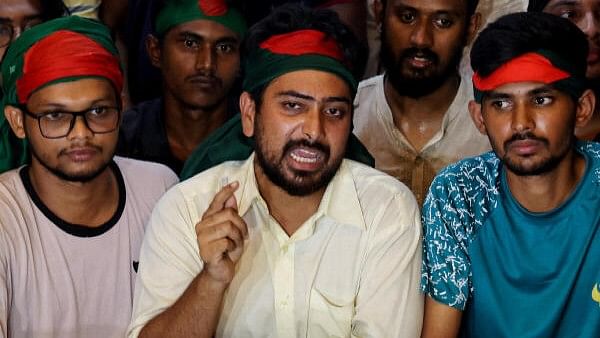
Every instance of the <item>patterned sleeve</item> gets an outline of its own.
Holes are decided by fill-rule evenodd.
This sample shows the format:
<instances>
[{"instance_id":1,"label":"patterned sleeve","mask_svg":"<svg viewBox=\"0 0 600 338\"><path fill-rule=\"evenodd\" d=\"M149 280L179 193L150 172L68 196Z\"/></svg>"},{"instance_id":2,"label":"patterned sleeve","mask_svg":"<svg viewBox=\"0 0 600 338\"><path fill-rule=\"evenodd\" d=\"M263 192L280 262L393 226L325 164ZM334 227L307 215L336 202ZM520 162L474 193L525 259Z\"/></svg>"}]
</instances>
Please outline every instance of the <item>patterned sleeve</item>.
<instances>
[{"instance_id":1,"label":"patterned sleeve","mask_svg":"<svg viewBox=\"0 0 600 338\"><path fill-rule=\"evenodd\" d=\"M431 186L423 207L422 217L423 227L423 257L421 281L421 290L437 301L462 311L465 307L472 289L471 280L471 269L468 248L476 233L483 223L496 200L497 192L497 162L492 157L488 156L464 161L449 167L443 171L436 177Z\"/></svg>"}]
</instances>

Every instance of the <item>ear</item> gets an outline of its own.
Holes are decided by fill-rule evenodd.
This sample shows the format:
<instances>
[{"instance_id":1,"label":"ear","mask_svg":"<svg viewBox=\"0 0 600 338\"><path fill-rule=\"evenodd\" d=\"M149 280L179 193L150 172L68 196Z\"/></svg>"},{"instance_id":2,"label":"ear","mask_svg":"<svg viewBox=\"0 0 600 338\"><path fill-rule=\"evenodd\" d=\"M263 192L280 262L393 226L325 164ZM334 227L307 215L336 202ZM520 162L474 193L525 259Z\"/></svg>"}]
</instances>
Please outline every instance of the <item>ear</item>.
<instances>
[{"instance_id":1,"label":"ear","mask_svg":"<svg viewBox=\"0 0 600 338\"><path fill-rule=\"evenodd\" d=\"M251 138L254 134L254 124L256 112L256 105L250 94L245 91L241 94L239 104L240 104L241 118L242 126L244 135Z\"/></svg>"},{"instance_id":2,"label":"ear","mask_svg":"<svg viewBox=\"0 0 600 338\"><path fill-rule=\"evenodd\" d=\"M5 117L14 133L18 138L22 139L26 138L26 134L24 126L23 116L23 112L18 108L10 105L6 105L4 109L4 113Z\"/></svg>"},{"instance_id":3,"label":"ear","mask_svg":"<svg viewBox=\"0 0 600 338\"><path fill-rule=\"evenodd\" d=\"M576 114L575 127L583 127L589 122L592 117L594 113L595 108L596 98L592 90L588 89L583 93L576 103L577 105L576 110Z\"/></svg>"},{"instance_id":4,"label":"ear","mask_svg":"<svg viewBox=\"0 0 600 338\"><path fill-rule=\"evenodd\" d=\"M467 32L467 44L470 45L473 41L477 35L481 26L481 13L477 12L475 12L470 18L468 23Z\"/></svg>"},{"instance_id":5,"label":"ear","mask_svg":"<svg viewBox=\"0 0 600 338\"><path fill-rule=\"evenodd\" d=\"M157 37L154 36L154 35L148 34L145 40L145 44L148 55L151 62L154 67L160 68L161 53L160 42Z\"/></svg>"},{"instance_id":6,"label":"ear","mask_svg":"<svg viewBox=\"0 0 600 338\"><path fill-rule=\"evenodd\" d=\"M468 109L472 120L479 132L484 135L487 135L487 131L485 125L482 115L482 113L481 104L480 104L473 100L471 100L468 105Z\"/></svg>"},{"instance_id":7,"label":"ear","mask_svg":"<svg viewBox=\"0 0 600 338\"><path fill-rule=\"evenodd\" d=\"M374 0L372 4L372 9L374 14L374 18L376 23L380 30L383 23L383 16L384 10L383 5L380 0Z\"/></svg>"}]
</instances>

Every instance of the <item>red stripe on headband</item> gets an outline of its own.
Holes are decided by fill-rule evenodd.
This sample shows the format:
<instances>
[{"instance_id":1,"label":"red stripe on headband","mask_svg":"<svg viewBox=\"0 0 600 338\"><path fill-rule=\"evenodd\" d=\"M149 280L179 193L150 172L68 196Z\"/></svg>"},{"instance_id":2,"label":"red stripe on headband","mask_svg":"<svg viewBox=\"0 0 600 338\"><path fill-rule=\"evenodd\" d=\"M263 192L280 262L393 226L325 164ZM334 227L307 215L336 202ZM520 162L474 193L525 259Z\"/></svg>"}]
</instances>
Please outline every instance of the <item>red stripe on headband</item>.
<instances>
[{"instance_id":1,"label":"red stripe on headband","mask_svg":"<svg viewBox=\"0 0 600 338\"><path fill-rule=\"evenodd\" d=\"M508 83L523 82L539 82L548 84L570 77L570 74L553 65L546 57L536 53L526 53L504 64L487 77L483 78L476 73L473 76L473 83L476 88L481 91L490 91Z\"/></svg>"},{"instance_id":2,"label":"red stripe on headband","mask_svg":"<svg viewBox=\"0 0 600 338\"><path fill-rule=\"evenodd\" d=\"M325 33L315 30L299 30L290 33L275 35L266 40L260 44L260 48L268 50L273 53L278 54L298 56L308 54L316 54L330 57L344 63L343 54L340 49L335 40L327 37Z\"/></svg>"},{"instance_id":3,"label":"red stripe on headband","mask_svg":"<svg viewBox=\"0 0 600 338\"><path fill-rule=\"evenodd\" d=\"M198 0L198 4L200 9L205 15L210 16L221 16L227 13L228 8L224 0Z\"/></svg>"},{"instance_id":4,"label":"red stripe on headband","mask_svg":"<svg viewBox=\"0 0 600 338\"><path fill-rule=\"evenodd\" d=\"M22 75L16 84L19 103L25 103L32 92L47 83L63 78L81 76L98 76L106 78L115 86L116 90L120 93L123 87L123 79L118 58L98 43L85 35L70 31L62 30L46 37L34 44L25 54Z\"/></svg>"}]
</instances>

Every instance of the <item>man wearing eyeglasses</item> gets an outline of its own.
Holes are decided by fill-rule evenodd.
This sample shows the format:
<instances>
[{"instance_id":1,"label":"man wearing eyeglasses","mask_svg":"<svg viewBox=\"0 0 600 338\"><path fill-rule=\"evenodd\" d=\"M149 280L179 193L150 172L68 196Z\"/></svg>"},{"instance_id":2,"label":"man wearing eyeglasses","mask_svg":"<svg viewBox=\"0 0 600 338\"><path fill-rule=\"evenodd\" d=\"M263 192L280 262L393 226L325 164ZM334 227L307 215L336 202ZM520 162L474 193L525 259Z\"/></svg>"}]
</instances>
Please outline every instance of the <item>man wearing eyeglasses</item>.
<instances>
[{"instance_id":1,"label":"man wearing eyeglasses","mask_svg":"<svg viewBox=\"0 0 600 338\"><path fill-rule=\"evenodd\" d=\"M62 0L2 0L0 3L0 61L1 61L10 42L18 37L24 31L40 23L50 19L57 18L63 15L65 11L65 7Z\"/></svg>"},{"instance_id":2,"label":"man wearing eyeglasses","mask_svg":"<svg viewBox=\"0 0 600 338\"><path fill-rule=\"evenodd\" d=\"M31 154L31 164L0 175L0 337L123 337L130 318L134 281L144 228L155 202L177 179L172 171L161 165L114 157L120 120L123 77L117 53L107 28L96 22L75 17L67 17L43 23L25 32L13 42L3 61L2 70L6 94L3 99L4 113L15 135L21 139L27 138Z\"/></svg>"}]
</instances>

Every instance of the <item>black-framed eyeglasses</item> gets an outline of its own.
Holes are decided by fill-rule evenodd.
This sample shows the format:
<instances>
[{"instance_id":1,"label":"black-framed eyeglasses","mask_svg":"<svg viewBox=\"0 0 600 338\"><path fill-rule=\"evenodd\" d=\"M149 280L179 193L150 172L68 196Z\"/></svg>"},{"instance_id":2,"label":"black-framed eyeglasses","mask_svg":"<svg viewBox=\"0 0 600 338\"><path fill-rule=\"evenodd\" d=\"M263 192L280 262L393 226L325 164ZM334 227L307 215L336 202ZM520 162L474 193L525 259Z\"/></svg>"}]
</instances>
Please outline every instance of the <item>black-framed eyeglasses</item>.
<instances>
[{"instance_id":1,"label":"black-framed eyeglasses","mask_svg":"<svg viewBox=\"0 0 600 338\"><path fill-rule=\"evenodd\" d=\"M42 17L34 17L29 19L28 19L21 23L21 25L15 28L11 21L0 21L0 48L8 46L16 37L15 34L15 30L20 29L21 33L29 29L38 24L42 23Z\"/></svg>"},{"instance_id":2,"label":"black-framed eyeglasses","mask_svg":"<svg viewBox=\"0 0 600 338\"><path fill-rule=\"evenodd\" d=\"M14 34L14 29L10 23L6 22L0 22L0 47L4 47L8 45L12 41Z\"/></svg>"},{"instance_id":3,"label":"black-framed eyeglasses","mask_svg":"<svg viewBox=\"0 0 600 338\"><path fill-rule=\"evenodd\" d=\"M33 113L24 106L19 107L26 115L37 120L41 134L46 138L53 139L65 137L71 132L75 124L76 118L81 115L87 128L95 134L100 134L109 133L115 131L118 127L121 111L119 107L93 107L82 111L74 112L56 110L42 113Z\"/></svg>"}]
</instances>

